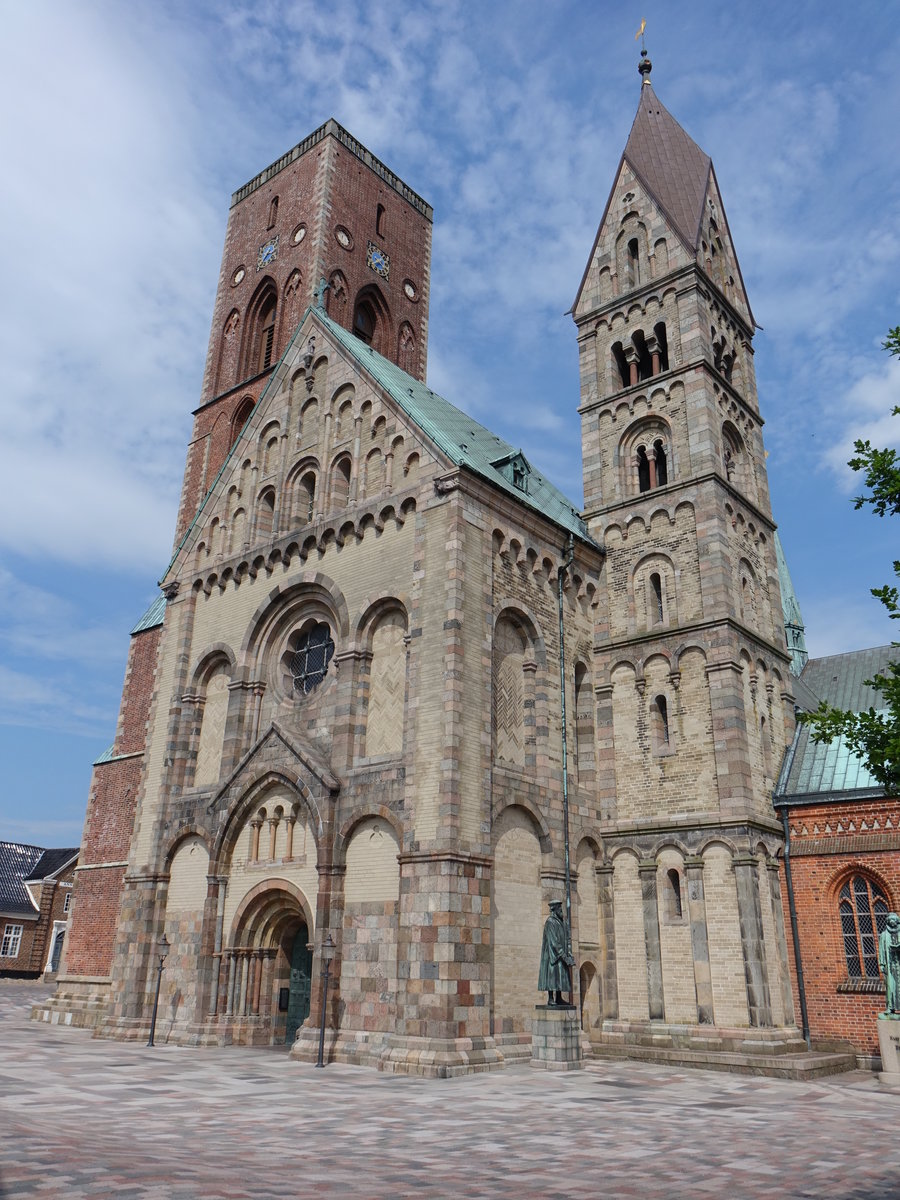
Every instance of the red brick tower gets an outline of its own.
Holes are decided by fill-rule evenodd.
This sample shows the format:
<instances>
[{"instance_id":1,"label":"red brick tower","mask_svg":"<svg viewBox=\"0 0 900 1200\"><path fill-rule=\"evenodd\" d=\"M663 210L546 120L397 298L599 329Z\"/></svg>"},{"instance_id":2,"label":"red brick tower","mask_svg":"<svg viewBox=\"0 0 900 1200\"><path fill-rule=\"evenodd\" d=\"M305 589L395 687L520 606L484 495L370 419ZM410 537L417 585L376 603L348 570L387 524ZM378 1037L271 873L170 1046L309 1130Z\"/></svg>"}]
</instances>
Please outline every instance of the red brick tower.
<instances>
[{"instance_id":1,"label":"red brick tower","mask_svg":"<svg viewBox=\"0 0 900 1200\"><path fill-rule=\"evenodd\" d=\"M432 208L332 118L233 194L230 209L201 396L189 450L175 542L180 540L305 312L325 281L325 306L330 316L423 382L426 371Z\"/></svg>"}]
</instances>

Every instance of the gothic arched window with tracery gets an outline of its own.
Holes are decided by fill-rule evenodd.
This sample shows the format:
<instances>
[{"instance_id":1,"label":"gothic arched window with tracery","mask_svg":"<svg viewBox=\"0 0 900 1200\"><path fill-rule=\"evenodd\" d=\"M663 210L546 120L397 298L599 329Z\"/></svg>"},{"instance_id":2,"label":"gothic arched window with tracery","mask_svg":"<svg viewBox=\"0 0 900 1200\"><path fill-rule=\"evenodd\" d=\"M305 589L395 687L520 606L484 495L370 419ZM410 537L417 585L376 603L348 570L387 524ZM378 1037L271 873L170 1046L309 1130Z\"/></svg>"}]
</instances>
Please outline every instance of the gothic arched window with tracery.
<instances>
[{"instance_id":1,"label":"gothic arched window with tracery","mask_svg":"<svg viewBox=\"0 0 900 1200\"><path fill-rule=\"evenodd\" d=\"M888 901L883 892L876 884L864 875L858 874L844 882L839 895L839 909L848 975L852 978L878 979L878 938L885 928L889 909Z\"/></svg>"}]
</instances>

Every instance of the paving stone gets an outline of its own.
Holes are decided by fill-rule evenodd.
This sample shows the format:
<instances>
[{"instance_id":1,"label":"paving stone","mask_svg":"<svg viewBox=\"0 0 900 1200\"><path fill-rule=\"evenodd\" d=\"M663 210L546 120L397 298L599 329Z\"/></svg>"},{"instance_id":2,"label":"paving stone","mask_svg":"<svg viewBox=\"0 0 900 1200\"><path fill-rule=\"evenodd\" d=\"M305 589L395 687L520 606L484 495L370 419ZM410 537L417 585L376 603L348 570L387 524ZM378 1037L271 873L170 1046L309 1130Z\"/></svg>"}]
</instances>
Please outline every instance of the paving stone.
<instances>
[{"instance_id":1,"label":"paving stone","mask_svg":"<svg viewBox=\"0 0 900 1200\"><path fill-rule=\"evenodd\" d=\"M387 1074L339 1063L320 1071L279 1051L244 1048L191 1049L94 1040L85 1029L31 1023L28 1009L47 989L0 985L0 1196L152 1200L282 1200L287 1196L454 1199L473 1197L555 1200L639 1197L828 1200L895 1200L900 1193L900 1151L896 1151L900 1095L863 1071L807 1082L674 1069L649 1063L587 1061L583 1071L559 1075L517 1066L499 1072L442 1080Z\"/></svg>"}]
</instances>

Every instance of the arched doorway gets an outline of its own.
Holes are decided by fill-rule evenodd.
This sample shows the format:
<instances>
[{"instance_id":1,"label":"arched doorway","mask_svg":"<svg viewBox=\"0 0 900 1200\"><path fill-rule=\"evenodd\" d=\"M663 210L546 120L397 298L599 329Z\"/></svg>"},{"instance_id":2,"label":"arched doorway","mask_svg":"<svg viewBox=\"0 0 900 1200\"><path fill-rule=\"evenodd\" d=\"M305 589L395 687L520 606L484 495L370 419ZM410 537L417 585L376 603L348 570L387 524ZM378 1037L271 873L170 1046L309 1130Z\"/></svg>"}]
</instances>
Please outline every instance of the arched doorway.
<instances>
[{"instance_id":1,"label":"arched doorway","mask_svg":"<svg viewBox=\"0 0 900 1200\"><path fill-rule=\"evenodd\" d=\"M310 1008L312 962L312 953L308 930L306 924L302 923L294 934L290 951L290 981L288 985L287 1013L284 1043L291 1045L295 1039L297 1031L309 1014Z\"/></svg>"},{"instance_id":2,"label":"arched doorway","mask_svg":"<svg viewBox=\"0 0 900 1200\"><path fill-rule=\"evenodd\" d=\"M228 945L223 950L224 973L220 983L218 1013L224 1039L235 1044L256 1045L293 1043L299 1028L309 1015L312 967L312 954L309 947L313 939L312 911L306 898L299 888L285 880L271 880L259 885L244 897L236 912Z\"/></svg>"}]
</instances>

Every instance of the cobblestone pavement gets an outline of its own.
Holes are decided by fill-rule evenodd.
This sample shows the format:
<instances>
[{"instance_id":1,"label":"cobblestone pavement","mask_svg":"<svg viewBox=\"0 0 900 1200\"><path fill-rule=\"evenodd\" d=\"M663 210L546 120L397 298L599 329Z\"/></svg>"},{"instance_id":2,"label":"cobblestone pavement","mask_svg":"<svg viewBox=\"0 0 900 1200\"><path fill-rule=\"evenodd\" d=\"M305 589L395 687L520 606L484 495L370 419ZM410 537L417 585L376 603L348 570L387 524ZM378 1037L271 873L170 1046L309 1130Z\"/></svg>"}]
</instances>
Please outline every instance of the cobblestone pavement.
<instances>
[{"instance_id":1,"label":"cobblestone pavement","mask_svg":"<svg viewBox=\"0 0 900 1200\"><path fill-rule=\"evenodd\" d=\"M862 1072L810 1084L622 1063L593 1062L582 1072L552 1075L525 1068L441 1082L383 1075L373 1070L333 1064L323 1071L291 1062L283 1052L239 1049L199 1050L93 1040L86 1031L30 1023L29 1006L46 988L0 981L0 1197L126 1197L135 1200L266 1200L285 1197L460 1198L665 1197L669 1199L801 1197L882 1200L900 1196L900 1095Z\"/></svg>"}]
</instances>

